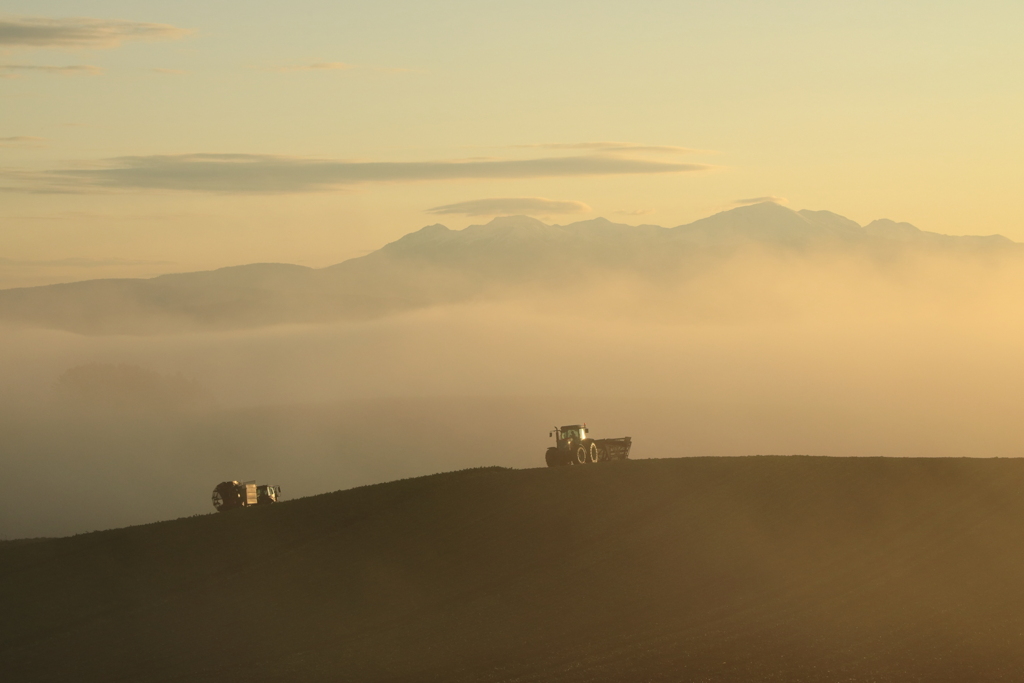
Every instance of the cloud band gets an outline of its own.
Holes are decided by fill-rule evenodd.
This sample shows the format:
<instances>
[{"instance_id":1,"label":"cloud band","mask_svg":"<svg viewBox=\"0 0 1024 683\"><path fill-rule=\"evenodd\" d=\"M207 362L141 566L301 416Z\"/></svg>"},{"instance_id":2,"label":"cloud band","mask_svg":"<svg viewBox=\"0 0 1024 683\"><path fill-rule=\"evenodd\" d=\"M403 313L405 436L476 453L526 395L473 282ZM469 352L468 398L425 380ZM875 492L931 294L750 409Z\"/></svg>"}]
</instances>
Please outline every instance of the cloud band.
<instances>
[{"instance_id":1,"label":"cloud band","mask_svg":"<svg viewBox=\"0 0 1024 683\"><path fill-rule=\"evenodd\" d=\"M582 202L553 200L539 197L522 197L518 198L491 198L468 201L431 208L426 213L441 215L453 214L471 216L510 215L541 215L564 214L590 212L591 208Z\"/></svg>"},{"instance_id":2,"label":"cloud band","mask_svg":"<svg viewBox=\"0 0 1024 683\"><path fill-rule=\"evenodd\" d=\"M16 78L19 73L39 73L51 75L61 75L65 76L72 75L98 75L102 73L102 69L96 66L90 65L80 65L60 66L13 64L0 64L0 77L5 78Z\"/></svg>"},{"instance_id":3,"label":"cloud band","mask_svg":"<svg viewBox=\"0 0 1024 683\"><path fill-rule=\"evenodd\" d=\"M122 41L174 39L187 35L188 31L170 25L118 20L106 20L87 18L58 18L3 16L0 20L0 46L23 47L79 47L102 48L118 46Z\"/></svg>"},{"instance_id":4,"label":"cloud band","mask_svg":"<svg viewBox=\"0 0 1024 683\"><path fill-rule=\"evenodd\" d=\"M82 192L105 189L124 190L168 190L229 193L278 193L324 191L358 183L440 180L499 179L697 172L710 169L708 165L675 163L635 158L604 156L578 156L509 160L475 160L407 162L355 162L266 155L227 154L192 154L172 156L140 156L111 159L103 167L82 169L57 169L33 175L31 181L35 187L25 191L65 191Z\"/></svg>"},{"instance_id":5,"label":"cloud band","mask_svg":"<svg viewBox=\"0 0 1024 683\"><path fill-rule=\"evenodd\" d=\"M667 145L655 145L626 142L604 141L594 141L592 142L566 143L546 143L515 145L519 148L535 148L557 150L575 150L605 153L637 152L679 154L689 154L701 152L698 150L681 146Z\"/></svg>"},{"instance_id":6,"label":"cloud band","mask_svg":"<svg viewBox=\"0 0 1024 683\"><path fill-rule=\"evenodd\" d=\"M732 204L739 206L744 206L765 203L786 203L786 198L775 196L763 196L761 197L755 197L735 200Z\"/></svg>"}]
</instances>

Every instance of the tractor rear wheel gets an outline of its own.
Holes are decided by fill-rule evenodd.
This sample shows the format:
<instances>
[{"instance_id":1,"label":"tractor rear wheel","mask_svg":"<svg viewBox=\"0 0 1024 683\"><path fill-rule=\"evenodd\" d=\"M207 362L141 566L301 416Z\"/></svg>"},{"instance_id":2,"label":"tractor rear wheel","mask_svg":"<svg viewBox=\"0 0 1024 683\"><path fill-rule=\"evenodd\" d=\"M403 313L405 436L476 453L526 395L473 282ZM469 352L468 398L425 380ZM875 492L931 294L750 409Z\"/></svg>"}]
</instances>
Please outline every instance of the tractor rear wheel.
<instances>
[{"instance_id":1,"label":"tractor rear wheel","mask_svg":"<svg viewBox=\"0 0 1024 683\"><path fill-rule=\"evenodd\" d=\"M587 463L588 457L588 452L586 447L582 444L581 444L576 447L575 452L575 458L573 464L577 464L582 465Z\"/></svg>"},{"instance_id":2,"label":"tractor rear wheel","mask_svg":"<svg viewBox=\"0 0 1024 683\"><path fill-rule=\"evenodd\" d=\"M589 446L588 453L590 463L596 463L600 458L600 452L598 447L596 443L591 442Z\"/></svg>"}]
</instances>

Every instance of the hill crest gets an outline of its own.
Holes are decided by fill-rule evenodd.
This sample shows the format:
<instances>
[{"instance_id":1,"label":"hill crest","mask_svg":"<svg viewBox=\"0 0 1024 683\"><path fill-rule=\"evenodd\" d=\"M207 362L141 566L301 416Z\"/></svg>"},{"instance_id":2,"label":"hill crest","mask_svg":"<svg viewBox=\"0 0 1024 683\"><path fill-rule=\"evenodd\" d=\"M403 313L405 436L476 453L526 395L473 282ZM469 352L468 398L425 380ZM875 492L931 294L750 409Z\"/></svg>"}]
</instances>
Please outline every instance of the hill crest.
<instances>
[{"instance_id":1,"label":"hill crest","mask_svg":"<svg viewBox=\"0 0 1024 683\"><path fill-rule=\"evenodd\" d=\"M18 680L250 681L516 681L593 682L633 680L798 681L874 680L883 683L1011 680L1023 667L1024 592L1020 587L1024 471L1021 460L840 458L763 456L613 462L584 467L519 470L485 468L375 485L252 509L29 543L0 544L0 596L6 609L0 636L6 674Z\"/></svg>"}]
</instances>

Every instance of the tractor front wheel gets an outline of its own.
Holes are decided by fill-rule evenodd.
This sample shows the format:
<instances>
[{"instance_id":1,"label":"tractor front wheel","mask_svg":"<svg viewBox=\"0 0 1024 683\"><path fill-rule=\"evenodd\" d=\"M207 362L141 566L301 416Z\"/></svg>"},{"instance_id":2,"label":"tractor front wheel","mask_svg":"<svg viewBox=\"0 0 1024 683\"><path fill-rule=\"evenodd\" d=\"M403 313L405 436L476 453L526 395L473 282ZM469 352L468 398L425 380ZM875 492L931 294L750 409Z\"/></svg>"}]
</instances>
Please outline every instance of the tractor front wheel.
<instances>
[{"instance_id":1,"label":"tractor front wheel","mask_svg":"<svg viewBox=\"0 0 1024 683\"><path fill-rule=\"evenodd\" d=\"M566 460L564 454L554 447L549 447L546 452L545 460L548 467L552 467L569 464Z\"/></svg>"}]
</instances>

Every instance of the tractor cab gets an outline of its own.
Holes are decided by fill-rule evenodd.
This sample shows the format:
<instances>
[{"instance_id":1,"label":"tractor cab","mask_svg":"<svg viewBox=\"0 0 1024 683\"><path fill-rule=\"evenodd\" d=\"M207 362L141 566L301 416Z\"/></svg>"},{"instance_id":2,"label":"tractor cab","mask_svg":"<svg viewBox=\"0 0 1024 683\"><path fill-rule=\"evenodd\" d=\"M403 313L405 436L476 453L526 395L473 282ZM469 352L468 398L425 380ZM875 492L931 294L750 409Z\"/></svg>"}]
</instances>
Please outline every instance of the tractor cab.
<instances>
[{"instance_id":1,"label":"tractor cab","mask_svg":"<svg viewBox=\"0 0 1024 683\"><path fill-rule=\"evenodd\" d=\"M557 447L560 449L568 449L576 445L580 444L583 440L588 438L588 429L584 423L583 425L569 425L558 427L550 434L556 438Z\"/></svg>"},{"instance_id":2,"label":"tractor cab","mask_svg":"<svg viewBox=\"0 0 1024 683\"><path fill-rule=\"evenodd\" d=\"M268 485L261 485L256 487L257 499L257 504L263 504L274 503L278 501L278 496L280 492L280 486Z\"/></svg>"}]
</instances>

